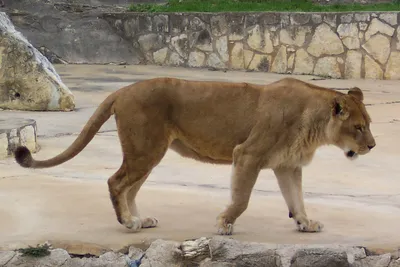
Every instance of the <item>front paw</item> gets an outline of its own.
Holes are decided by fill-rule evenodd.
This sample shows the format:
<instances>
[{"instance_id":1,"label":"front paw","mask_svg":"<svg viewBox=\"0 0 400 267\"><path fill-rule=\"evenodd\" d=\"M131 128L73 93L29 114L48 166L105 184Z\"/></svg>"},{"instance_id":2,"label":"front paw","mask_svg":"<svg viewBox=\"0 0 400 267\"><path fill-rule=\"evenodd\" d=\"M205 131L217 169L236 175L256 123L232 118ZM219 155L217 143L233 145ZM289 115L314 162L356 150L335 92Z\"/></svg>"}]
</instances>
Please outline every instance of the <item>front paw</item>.
<instances>
[{"instance_id":1,"label":"front paw","mask_svg":"<svg viewBox=\"0 0 400 267\"><path fill-rule=\"evenodd\" d=\"M321 222L317 221L309 220L304 222L296 221L296 223L298 231L303 232L321 232L324 227L324 226Z\"/></svg>"},{"instance_id":2,"label":"front paw","mask_svg":"<svg viewBox=\"0 0 400 267\"><path fill-rule=\"evenodd\" d=\"M233 225L232 223L228 223L224 218L218 218L217 223L218 230L217 231L219 235L232 235L233 231Z\"/></svg>"}]
</instances>

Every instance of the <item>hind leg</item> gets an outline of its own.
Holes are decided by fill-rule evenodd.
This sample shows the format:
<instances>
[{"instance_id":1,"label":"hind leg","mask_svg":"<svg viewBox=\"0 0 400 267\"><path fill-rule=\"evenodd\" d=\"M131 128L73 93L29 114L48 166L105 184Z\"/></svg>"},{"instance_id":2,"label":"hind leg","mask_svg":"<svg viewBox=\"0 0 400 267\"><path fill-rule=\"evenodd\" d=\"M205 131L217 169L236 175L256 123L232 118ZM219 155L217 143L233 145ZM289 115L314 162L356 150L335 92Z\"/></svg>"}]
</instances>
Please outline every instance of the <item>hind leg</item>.
<instances>
[{"instance_id":1,"label":"hind leg","mask_svg":"<svg viewBox=\"0 0 400 267\"><path fill-rule=\"evenodd\" d=\"M129 189L136 183L141 180L139 174L135 177L132 175L128 175L126 162L124 162L120 169L108 180L109 191L111 200L119 223L132 230L137 231L142 228L142 226L140 218L132 214L129 208L127 200L127 194L129 193ZM144 181L147 175L145 175L143 179Z\"/></svg>"},{"instance_id":2,"label":"hind leg","mask_svg":"<svg viewBox=\"0 0 400 267\"><path fill-rule=\"evenodd\" d=\"M141 218L140 216L139 212L138 211L135 198L136 198L138 192L143 184L147 178L147 176L142 179L133 185L129 190L127 194L127 201L129 209L132 215L132 216L137 217L142 219L141 220L141 227L144 228L152 228L157 226L158 222L157 218L151 217L147 217Z\"/></svg>"}]
</instances>

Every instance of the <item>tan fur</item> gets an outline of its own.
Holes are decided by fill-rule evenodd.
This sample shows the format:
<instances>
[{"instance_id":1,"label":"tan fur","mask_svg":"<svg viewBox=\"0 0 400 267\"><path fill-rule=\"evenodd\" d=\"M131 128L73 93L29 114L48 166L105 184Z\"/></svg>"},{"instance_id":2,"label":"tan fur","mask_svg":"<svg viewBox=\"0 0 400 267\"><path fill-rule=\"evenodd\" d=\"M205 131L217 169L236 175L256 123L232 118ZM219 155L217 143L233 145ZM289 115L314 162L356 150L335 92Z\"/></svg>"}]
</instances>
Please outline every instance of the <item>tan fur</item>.
<instances>
[{"instance_id":1,"label":"tan fur","mask_svg":"<svg viewBox=\"0 0 400 267\"><path fill-rule=\"evenodd\" d=\"M370 119L363 103L363 95L360 89L354 87L346 94L320 87L294 79L288 78L263 86L244 83L209 82L190 81L167 78L158 78L140 82L124 88L110 95L99 107L75 141L66 151L51 159L43 161L33 160L27 148L19 147L16 152L16 159L23 167L40 168L56 166L76 156L89 142L107 119L114 113L123 153L123 162L120 168L108 181L111 199L119 222L125 226L136 231L144 227L153 227L157 225L157 220L153 218L140 218L135 203L136 194L152 170L164 156L169 147L183 156L210 163L233 164L231 187L232 197L231 203L218 217L218 233L223 234L231 234L235 220L244 212L248 205L251 192L260 171L267 168L273 169L290 213L300 231L312 232L321 230L323 225L317 221L308 220L305 210L302 191L302 166L310 163L317 148L323 145L334 145L343 149L349 158L354 158L359 154L364 155L376 145L370 130Z\"/></svg>"}]
</instances>

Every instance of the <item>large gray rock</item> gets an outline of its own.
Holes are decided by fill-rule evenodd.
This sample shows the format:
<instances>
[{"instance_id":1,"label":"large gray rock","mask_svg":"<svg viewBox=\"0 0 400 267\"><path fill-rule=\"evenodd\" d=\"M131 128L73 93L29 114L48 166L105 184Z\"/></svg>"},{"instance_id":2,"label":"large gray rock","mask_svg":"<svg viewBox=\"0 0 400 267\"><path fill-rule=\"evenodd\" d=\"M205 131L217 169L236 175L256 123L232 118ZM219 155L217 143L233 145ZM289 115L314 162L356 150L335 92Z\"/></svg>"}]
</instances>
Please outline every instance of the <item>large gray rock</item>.
<instances>
[{"instance_id":1,"label":"large gray rock","mask_svg":"<svg viewBox=\"0 0 400 267\"><path fill-rule=\"evenodd\" d=\"M276 252L276 246L272 246L265 244L256 243L242 242L232 239L221 237L215 237L210 240L209 244L210 253L212 262L224 263L226 265L220 265L222 266L230 266L226 264L231 264L234 266L250 266L254 267L269 266L269 267L280 266L280 261L279 257ZM212 266L219 266L219 265L209 265Z\"/></svg>"},{"instance_id":2,"label":"large gray rock","mask_svg":"<svg viewBox=\"0 0 400 267\"><path fill-rule=\"evenodd\" d=\"M75 105L73 96L71 92L63 82L50 62L36 48L32 46L22 34L15 29L8 17L4 12L0 12L0 108L8 109L27 110L54 110L69 111L74 109Z\"/></svg>"},{"instance_id":3,"label":"large gray rock","mask_svg":"<svg viewBox=\"0 0 400 267\"><path fill-rule=\"evenodd\" d=\"M291 261L291 267L306 267L310 266L317 267L349 267L350 265L348 261L346 252L342 251L343 252L334 251L327 249L319 248L301 249L296 252Z\"/></svg>"}]
</instances>

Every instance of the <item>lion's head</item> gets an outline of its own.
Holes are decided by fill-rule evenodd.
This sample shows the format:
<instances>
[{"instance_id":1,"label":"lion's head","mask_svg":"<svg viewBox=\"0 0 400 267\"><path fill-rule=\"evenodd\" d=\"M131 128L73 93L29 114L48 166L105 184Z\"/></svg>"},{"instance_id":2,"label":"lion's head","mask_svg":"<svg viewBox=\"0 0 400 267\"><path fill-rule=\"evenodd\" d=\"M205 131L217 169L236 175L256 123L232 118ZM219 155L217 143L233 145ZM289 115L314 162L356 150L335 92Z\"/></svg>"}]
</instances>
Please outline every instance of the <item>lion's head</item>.
<instances>
[{"instance_id":1,"label":"lion's head","mask_svg":"<svg viewBox=\"0 0 400 267\"><path fill-rule=\"evenodd\" d=\"M332 109L331 128L328 130L334 144L335 145L344 150L346 157L350 159L355 159L359 155L367 154L376 144L370 129L371 120L366 110L363 100L363 93L358 87L349 89L348 94L342 94L336 97L333 102Z\"/></svg>"}]
</instances>

